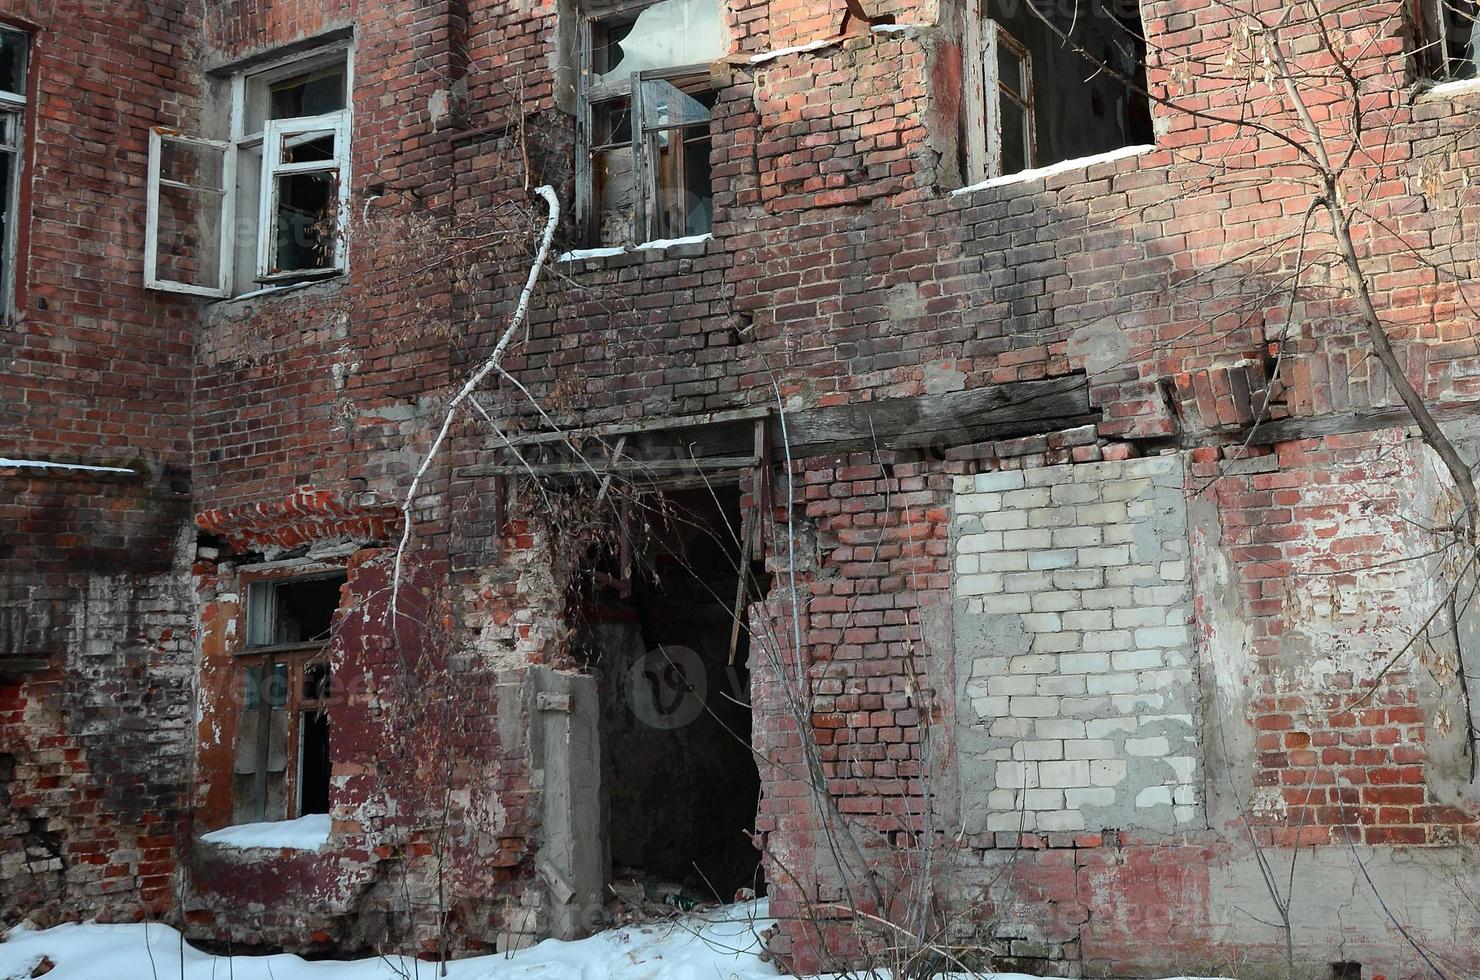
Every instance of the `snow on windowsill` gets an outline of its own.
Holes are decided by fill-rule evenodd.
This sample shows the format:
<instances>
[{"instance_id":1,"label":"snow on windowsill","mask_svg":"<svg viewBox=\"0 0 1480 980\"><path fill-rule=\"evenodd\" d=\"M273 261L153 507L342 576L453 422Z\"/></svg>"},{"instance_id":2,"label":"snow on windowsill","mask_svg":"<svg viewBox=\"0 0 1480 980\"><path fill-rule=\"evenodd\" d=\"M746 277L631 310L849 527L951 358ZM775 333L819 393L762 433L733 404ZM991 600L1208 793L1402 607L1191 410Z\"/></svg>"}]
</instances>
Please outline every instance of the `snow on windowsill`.
<instances>
[{"instance_id":1,"label":"snow on windowsill","mask_svg":"<svg viewBox=\"0 0 1480 980\"><path fill-rule=\"evenodd\" d=\"M877 34L910 33L928 30L934 25L922 23L896 23L894 24L879 24L870 26L870 31Z\"/></svg>"},{"instance_id":2,"label":"snow on windowsill","mask_svg":"<svg viewBox=\"0 0 1480 980\"><path fill-rule=\"evenodd\" d=\"M712 232L706 234L673 239L661 239L630 246L618 246L571 250L557 256L557 262L571 262L585 259L611 257L638 251L652 251L665 250L671 247L702 243L713 238Z\"/></svg>"},{"instance_id":3,"label":"snow on windowsill","mask_svg":"<svg viewBox=\"0 0 1480 980\"><path fill-rule=\"evenodd\" d=\"M774 50L753 55L749 58L750 64L759 64L792 54L805 53L841 43L842 37L835 36L816 40L803 44Z\"/></svg>"},{"instance_id":4,"label":"snow on windowsill","mask_svg":"<svg viewBox=\"0 0 1480 980\"><path fill-rule=\"evenodd\" d=\"M65 463L37 460L15 459L0 457L0 469L32 469L113 473L136 475L136 470L126 467Z\"/></svg>"},{"instance_id":5,"label":"snow on windowsill","mask_svg":"<svg viewBox=\"0 0 1480 980\"><path fill-rule=\"evenodd\" d=\"M1419 89L1415 96L1415 101L1426 101L1447 99L1457 96L1480 92L1480 78L1471 78L1432 84Z\"/></svg>"},{"instance_id":6,"label":"snow on windowsill","mask_svg":"<svg viewBox=\"0 0 1480 980\"><path fill-rule=\"evenodd\" d=\"M1070 159L1044 167L1026 170L991 178L981 182L951 191L951 196L960 196L984 189L1034 180L1057 174L1079 170L1097 164L1141 155L1156 150L1154 145L1134 145L1090 156Z\"/></svg>"},{"instance_id":7,"label":"snow on windowsill","mask_svg":"<svg viewBox=\"0 0 1480 980\"><path fill-rule=\"evenodd\" d=\"M331 820L329 814L312 814L292 820L274 821L235 825L202 835L202 841L233 849L281 849L318 851L326 844L330 836Z\"/></svg>"}]
</instances>

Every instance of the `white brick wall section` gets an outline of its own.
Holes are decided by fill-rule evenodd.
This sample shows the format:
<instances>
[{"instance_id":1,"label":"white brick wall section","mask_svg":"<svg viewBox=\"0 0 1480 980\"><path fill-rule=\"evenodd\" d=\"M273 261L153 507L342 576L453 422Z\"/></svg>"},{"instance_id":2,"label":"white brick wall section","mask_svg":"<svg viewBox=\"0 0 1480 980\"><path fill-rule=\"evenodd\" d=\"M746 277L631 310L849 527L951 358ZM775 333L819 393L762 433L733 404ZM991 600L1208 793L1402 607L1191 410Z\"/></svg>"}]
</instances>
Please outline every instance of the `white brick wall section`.
<instances>
[{"instance_id":1,"label":"white brick wall section","mask_svg":"<svg viewBox=\"0 0 1480 980\"><path fill-rule=\"evenodd\" d=\"M1202 820L1198 709L1182 456L1147 458L960 476L954 482L953 543L958 665L970 734L961 751L962 792L986 812L984 830L1075 830L1114 827L1185 828ZM1020 649L981 649L977 635L1010 637Z\"/></svg>"}]
</instances>

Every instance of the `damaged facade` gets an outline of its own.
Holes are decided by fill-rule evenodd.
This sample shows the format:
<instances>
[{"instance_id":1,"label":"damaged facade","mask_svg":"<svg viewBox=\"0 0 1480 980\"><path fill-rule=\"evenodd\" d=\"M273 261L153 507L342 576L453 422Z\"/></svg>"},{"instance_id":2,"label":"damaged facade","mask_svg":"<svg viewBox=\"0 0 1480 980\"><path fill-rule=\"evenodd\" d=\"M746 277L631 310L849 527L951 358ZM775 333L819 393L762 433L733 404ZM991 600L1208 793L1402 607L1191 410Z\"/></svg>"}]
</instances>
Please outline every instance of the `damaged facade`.
<instances>
[{"instance_id":1,"label":"damaged facade","mask_svg":"<svg viewBox=\"0 0 1480 980\"><path fill-rule=\"evenodd\" d=\"M885 920L971 947L994 965L1063 976L1284 971L1288 938L1309 976L1420 976L1427 958L1462 976L1479 972L1480 815L1465 657L1474 623L1446 599L1470 569L1443 545L1456 513L1452 484L1375 359L1319 229L1300 234L1314 203L1272 81L1190 71L1167 51L1212 58L1249 42L1226 7L1173 0L1115 3L1084 17L987 0L658 0L652 3L171 0L115 5L7 0L0 11L0 198L4 203L0 536L0 918L164 918L222 948L463 953L591 932L632 879L677 882L691 896L764 888L781 923L771 949L802 972L879 951ZM1480 458L1471 277L1476 88L1466 18L1426 5L1382 3L1328 11L1355 50L1373 114L1359 168L1362 266L1406 372L1468 459ZM408 512L401 504L441 425L448 399L505 336L545 217L538 184L564 202L555 251L500 367L451 427ZM327 817L321 848L234 849L206 836L237 824ZM1319 33L1308 19L1287 26L1290 49L1322 65ZM1254 98L1273 130L1226 122Z\"/></svg>"}]
</instances>

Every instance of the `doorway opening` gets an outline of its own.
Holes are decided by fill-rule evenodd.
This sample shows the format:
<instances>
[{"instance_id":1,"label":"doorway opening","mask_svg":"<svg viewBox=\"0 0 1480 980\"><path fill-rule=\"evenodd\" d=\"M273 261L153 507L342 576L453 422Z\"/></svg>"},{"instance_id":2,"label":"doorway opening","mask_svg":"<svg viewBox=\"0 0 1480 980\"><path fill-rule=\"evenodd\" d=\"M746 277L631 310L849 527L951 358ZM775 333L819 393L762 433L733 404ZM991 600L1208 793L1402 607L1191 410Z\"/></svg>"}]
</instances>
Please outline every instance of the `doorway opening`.
<instances>
[{"instance_id":1,"label":"doorway opening","mask_svg":"<svg viewBox=\"0 0 1480 980\"><path fill-rule=\"evenodd\" d=\"M731 902L747 891L764 894L759 853L752 842L761 778L752 752L749 665L751 642L743 607L765 591L744 548L739 491L732 486L650 493L625 505L630 513L620 532L624 539L584 580L576 650L598 680L603 804L609 860L608 900L629 905L657 902L684 907L703 902ZM746 574L746 593L740 593L742 567ZM741 610L739 630L735 630L737 599Z\"/></svg>"}]
</instances>

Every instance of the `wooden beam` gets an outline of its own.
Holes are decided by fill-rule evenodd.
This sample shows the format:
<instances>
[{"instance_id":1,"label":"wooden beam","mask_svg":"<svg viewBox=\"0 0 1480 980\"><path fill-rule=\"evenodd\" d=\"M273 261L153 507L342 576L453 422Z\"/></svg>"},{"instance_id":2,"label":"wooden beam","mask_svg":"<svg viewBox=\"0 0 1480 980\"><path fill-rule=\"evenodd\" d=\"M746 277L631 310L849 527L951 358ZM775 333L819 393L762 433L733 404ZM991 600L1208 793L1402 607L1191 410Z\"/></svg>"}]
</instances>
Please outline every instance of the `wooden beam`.
<instances>
[{"instance_id":1,"label":"wooden beam","mask_svg":"<svg viewBox=\"0 0 1480 980\"><path fill-rule=\"evenodd\" d=\"M788 451L793 458L845 451L892 450L946 447L1044 433L1099 421L1099 412L1089 406L1087 379L1082 374L1063 377L986 386L970 390L912 397L851 402L843 405L792 411L785 414L785 441L778 418L771 419L773 446L778 451Z\"/></svg>"},{"instance_id":2,"label":"wooden beam","mask_svg":"<svg viewBox=\"0 0 1480 980\"><path fill-rule=\"evenodd\" d=\"M615 437L624 444L625 456L619 461L532 463L527 467L505 464L475 464L458 471L463 476L521 475L568 476L616 473L668 473L699 472L769 465L764 455L740 455L743 447L756 454L752 425L764 422L772 454L788 449L793 458L831 453L940 448L1045 433L1099 421L1100 413L1089 406L1087 379L1083 374L993 385L962 391L907 397L856 401L842 405L791 410L781 414L762 406L683 416L661 417L636 423L620 423L510 437L510 446L551 445L565 451L566 440L578 444L596 438Z\"/></svg>"},{"instance_id":3,"label":"wooden beam","mask_svg":"<svg viewBox=\"0 0 1480 980\"><path fill-rule=\"evenodd\" d=\"M1365 432L1412 425L1415 421L1405 406L1394 406L1385 408L1269 421L1241 430L1236 441L1259 445L1267 445L1333 435ZM1474 418L1480 415L1480 402L1439 408L1431 410L1435 419L1441 422ZM1195 438L1197 445L1206 444L1208 433L1202 438Z\"/></svg>"},{"instance_id":4,"label":"wooden beam","mask_svg":"<svg viewBox=\"0 0 1480 980\"><path fill-rule=\"evenodd\" d=\"M617 474L631 475L710 472L720 470L743 469L755 467L760 462L755 456L721 457L699 457L688 459L639 460L626 456L617 461L591 460L586 463L534 463L527 466L512 464L482 464L465 467L458 474L464 477L513 476L582 476Z\"/></svg>"},{"instance_id":5,"label":"wooden beam","mask_svg":"<svg viewBox=\"0 0 1480 980\"><path fill-rule=\"evenodd\" d=\"M682 416L661 416L639 422L601 424L555 432L549 431L511 434L508 441L510 446L519 446L582 440L591 438L641 434L690 428L699 428L727 422L743 422L767 416L773 409L760 406Z\"/></svg>"}]
</instances>

